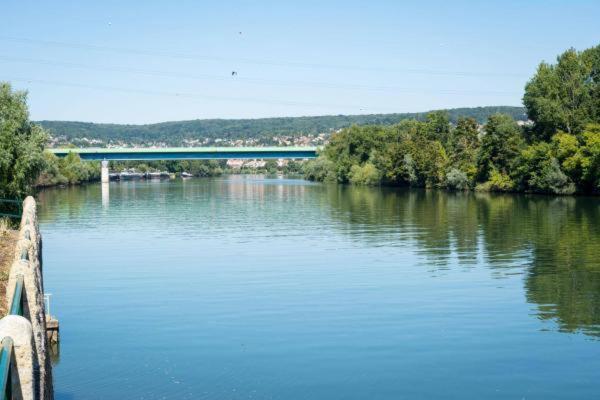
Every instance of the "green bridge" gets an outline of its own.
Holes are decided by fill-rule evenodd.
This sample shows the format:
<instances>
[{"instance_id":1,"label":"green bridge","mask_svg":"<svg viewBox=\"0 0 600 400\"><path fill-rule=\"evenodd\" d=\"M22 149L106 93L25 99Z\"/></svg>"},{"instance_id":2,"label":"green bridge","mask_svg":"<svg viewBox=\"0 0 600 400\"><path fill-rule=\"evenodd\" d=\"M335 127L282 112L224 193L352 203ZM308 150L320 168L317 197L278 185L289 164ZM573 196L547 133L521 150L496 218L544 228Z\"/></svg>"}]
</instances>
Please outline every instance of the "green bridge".
<instances>
[{"instance_id":1,"label":"green bridge","mask_svg":"<svg viewBox=\"0 0 600 400\"><path fill-rule=\"evenodd\" d=\"M64 157L69 153L77 153L84 160L116 160L120 161L129 160L183 160L206 159L295 159L316 158L318 147L188 147L190 148L180 147L178 148L74 148L50 149L49 151L60 157Z\"/></svg>"}]
</instances>

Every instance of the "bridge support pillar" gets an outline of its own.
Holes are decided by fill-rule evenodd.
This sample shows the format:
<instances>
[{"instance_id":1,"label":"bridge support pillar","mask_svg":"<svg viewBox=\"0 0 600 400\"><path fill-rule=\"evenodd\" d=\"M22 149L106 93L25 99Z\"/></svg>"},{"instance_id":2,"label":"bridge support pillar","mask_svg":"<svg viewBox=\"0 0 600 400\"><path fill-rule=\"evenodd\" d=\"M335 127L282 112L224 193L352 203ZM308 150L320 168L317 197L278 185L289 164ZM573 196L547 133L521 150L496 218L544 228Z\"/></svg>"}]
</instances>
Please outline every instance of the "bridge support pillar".
<instances>
[{"instance_id":1,"label":"bridge support pillar","mask_svg":"<svg viewBox=\"0 0 600 400\"><path fill-rule=\"evenodd\" d=\"M108 183L109 181L109 175L108 162L107 160L103 160L101 163L101 182L104 183Z\"/></svg>"}]
</instances>

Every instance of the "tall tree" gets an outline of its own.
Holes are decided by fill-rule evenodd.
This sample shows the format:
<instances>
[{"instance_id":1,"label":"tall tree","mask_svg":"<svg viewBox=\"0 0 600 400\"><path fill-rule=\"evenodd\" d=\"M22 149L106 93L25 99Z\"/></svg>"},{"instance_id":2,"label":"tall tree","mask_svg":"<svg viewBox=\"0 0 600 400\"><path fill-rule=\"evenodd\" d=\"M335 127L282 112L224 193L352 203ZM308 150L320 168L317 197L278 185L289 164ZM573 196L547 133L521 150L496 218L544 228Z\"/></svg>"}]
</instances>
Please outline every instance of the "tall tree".
<instances>
[{"instance_id":1,"label":"tall tree","mask_svg":"<svg viewBox=\"0 0 600 400\"><path fill-rule=\"evenodd\" d=\"M492 171L497 171L505 175L509 174L522 146L521 129L509 115L497 114L490 117L484 128L485 132L481 141L481 146L477 158L478 180L483 181L487 181L491 175Z\"/></svg>"},{"instance_id":2,"label":"tall tree","mask_svg":"<svg viewBox=\"0 0 600 400\"><path fill-rule=\"evenodd\" d=\"M449 115L447 111L436 111L430 112L427 116L427 131L429 140L437 140L443 145L447 148L449 143L450 135L450 124Z\"/></svg>"},{"instance_id":3,"label":"tall tree","mask_svg":"<svg viewBox=\"0 0 600 400\"><path fill-rule=\"evenodd\" d=\"M535 139L548 140L558 129L569 133L580 133L586 124L593 121L595 115L599 113L597 109L600 104L598 81L600 64L599 60L600 46L579 53L573 49L569 49L557 58L557 63L553 65L543 62L539 65L536 75L527 83L523 100L529 117L534 123Z\"/></svg>"},{"instance_id":4,"label":"tall tree","mask_svg":"<svg viewBox=\"0 0 600 400\"><path fill-rule=\"evenodd\" d=\"M450 161L453 166L466 173L472 178L476 169L477 152L479 147L478 126L476 121L471 118L459 118L455 129L451 132L450 153Z\"/></svg>"},{"instance_id":5,"label":"tall tree","mask_svg":"<svg viewBox=\"0 0 600 400\"><path fill-rule=\"evenodd\" d=\"M13 91L9 83L0 83L0 197L21 197L28 194L33 183L44 166L43 148L47 138L42 128L30 122L26 100L27 96L25 92Z\"/></svg>"}]
</instances>

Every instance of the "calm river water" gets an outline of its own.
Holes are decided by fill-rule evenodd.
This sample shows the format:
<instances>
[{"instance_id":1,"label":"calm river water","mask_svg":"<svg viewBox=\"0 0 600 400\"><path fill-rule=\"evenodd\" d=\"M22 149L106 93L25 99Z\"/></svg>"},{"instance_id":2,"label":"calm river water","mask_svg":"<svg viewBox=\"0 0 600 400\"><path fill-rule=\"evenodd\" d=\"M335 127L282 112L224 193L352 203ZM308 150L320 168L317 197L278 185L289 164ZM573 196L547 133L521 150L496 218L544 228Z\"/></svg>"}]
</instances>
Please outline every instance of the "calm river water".
<instances>
[{"instance_id":1,"label":"calm river water","mask_svg":"<svg viewBox=\"0 0 600 400\"><path fill-rule=\"evenodd\" d=\"M600 395L600 199L511 195L450 194L436 191L343 187L253 176L234 176L216 179L110 183L108 196L96 185L43 191L39 196L41 227L44 239L44 271L46 291L52 293L52 311L61 321L61 347L54 371L56 399L378 399L597 399Z\"/></svg>"}]
</instances>

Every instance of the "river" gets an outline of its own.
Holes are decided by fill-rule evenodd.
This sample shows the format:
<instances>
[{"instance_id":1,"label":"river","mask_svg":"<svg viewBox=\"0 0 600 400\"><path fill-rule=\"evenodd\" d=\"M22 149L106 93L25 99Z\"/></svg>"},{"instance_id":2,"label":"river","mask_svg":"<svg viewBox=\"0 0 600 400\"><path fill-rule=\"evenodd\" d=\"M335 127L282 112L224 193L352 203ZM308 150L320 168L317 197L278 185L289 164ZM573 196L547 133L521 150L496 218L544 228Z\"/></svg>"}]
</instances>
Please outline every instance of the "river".
<instances>
[{"instance_id":1,"label":"river","mask_svg":"<svg viewBox=\"0 0 600 400\"><path fill-rule=\"evenodd\" d=\"M38 197L43 242L45 291L51 293L51 312L61 320L60 354L54 365L56 399L404 399L429 398L462 399L593 399L600 394L600 198L481 194L386 188L367 188L316 184L300 180L233 175L224 178L112 183L104 194L99 184L42 191Z\"/></svg>"}]
</instances>

